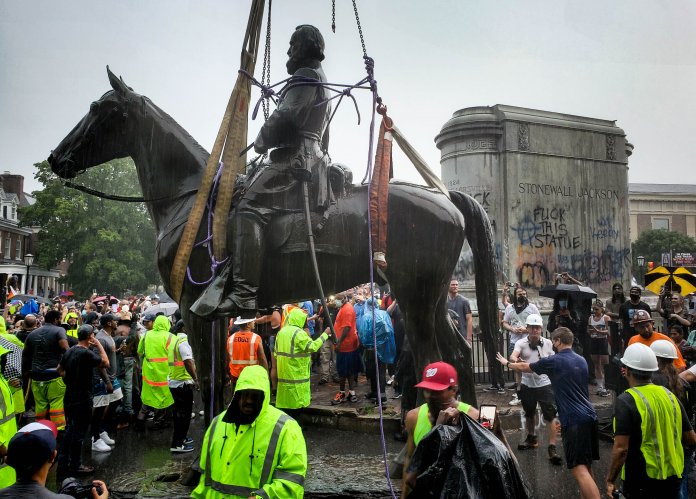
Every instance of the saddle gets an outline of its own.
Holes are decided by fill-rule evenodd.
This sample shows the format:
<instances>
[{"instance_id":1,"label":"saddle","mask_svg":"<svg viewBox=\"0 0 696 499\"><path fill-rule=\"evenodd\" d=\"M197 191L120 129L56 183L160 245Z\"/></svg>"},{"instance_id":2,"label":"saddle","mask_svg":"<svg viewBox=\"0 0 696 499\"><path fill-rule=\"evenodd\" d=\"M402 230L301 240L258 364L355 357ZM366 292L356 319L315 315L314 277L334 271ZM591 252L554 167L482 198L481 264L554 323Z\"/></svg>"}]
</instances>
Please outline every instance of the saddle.
<instances>
[{"instance_id":1,"label":"saddle","mask_svg":"<svg viewBox=\"0 0 696 499\"><path fill-rule=\"evenodd\" d=\"M266 243L268 248L284 254L310 251L307 239L306 218L304 213L291 213L274 216L267 226L266 235ZM319 253L341 256L350 256L348 241L345 241L343 216L335 203L322 213L314 212L310 214L315 240L315 250ZM352 171L345 165L338 163L329 164L328 174L331 188L336 199L344 198L352 193ZM233 209L242 198L246 189L255 179L256 175L261 169L260 165L253 168L248 175L241 175L237 177L232 203Z\"/></svg>"}]
</instances>

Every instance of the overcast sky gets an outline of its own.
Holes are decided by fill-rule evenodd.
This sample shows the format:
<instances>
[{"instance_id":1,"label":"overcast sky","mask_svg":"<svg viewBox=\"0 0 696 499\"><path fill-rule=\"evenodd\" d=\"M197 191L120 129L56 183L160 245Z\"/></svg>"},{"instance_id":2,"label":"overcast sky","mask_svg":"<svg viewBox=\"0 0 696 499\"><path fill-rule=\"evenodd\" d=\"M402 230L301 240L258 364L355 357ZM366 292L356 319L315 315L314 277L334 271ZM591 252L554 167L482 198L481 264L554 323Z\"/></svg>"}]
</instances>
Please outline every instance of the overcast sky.
<instances>
[{"instance_id":1,"label":"overcast sky","mask_svg":"<svg viewBox=\"0 0 696 499\"><path fill-rule=\"evenodd\" d=\"M696 2L677 0L496 1L492 0L357 0L367 51L375 60L380 93L400 129L439 175L439 151L432 140L453 112L464 107L501 104L614 120L636 147L629 161L629 182L678 183L691 181L696 105ZM109 87L105 68L107 64L137 92L147 96L180 123L208 150L213 144L239 65L239 56L251 0L121 0L117 2L34 0L0 0L0 170L24 174L27 192L41 187L33 179L34 163L42 161ZM337 0L337 33L332 34L330 0L274 0L272 15L272 81L284 79L288 38L297 24L315 24L326 37L325 71L330 82L353 83L364 77L362 53L350 0ZM364 174L368 146L369 94L363 91L359 102L363 121L358 127L354 108L348 101L341 106L332 125L330 152L334 161L349 164L358 182ZM419 174L398 155L394 171L397 178L416 181ZM251 122L249 141L254 139L259 123Z\"/></svg>"}]
</instances>

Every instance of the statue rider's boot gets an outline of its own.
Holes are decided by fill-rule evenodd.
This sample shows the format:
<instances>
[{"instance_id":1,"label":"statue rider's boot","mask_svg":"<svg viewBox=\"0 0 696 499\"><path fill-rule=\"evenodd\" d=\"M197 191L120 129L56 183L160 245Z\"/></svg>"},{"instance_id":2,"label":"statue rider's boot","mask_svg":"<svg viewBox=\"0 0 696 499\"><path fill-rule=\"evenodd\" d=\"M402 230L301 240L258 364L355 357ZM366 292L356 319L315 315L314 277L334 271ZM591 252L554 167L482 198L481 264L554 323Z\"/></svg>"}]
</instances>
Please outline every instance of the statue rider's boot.
<instances>
[{"instance_id":1,"label":"statue rider's boot","mask_svg":"<svg viewBox=\"0 0 696 499\"><path fill-rule=\"evenodd\" d=\"M257 299L258 283L260 279L263 265L264 243L264 225L255 218L247 216L239 216L236 222L234 253L231 257L232 284L231 293L226 296L220 305L220 311L229 310L244 318L255 318L257 310Z\"/></svg>"}]
</instances>

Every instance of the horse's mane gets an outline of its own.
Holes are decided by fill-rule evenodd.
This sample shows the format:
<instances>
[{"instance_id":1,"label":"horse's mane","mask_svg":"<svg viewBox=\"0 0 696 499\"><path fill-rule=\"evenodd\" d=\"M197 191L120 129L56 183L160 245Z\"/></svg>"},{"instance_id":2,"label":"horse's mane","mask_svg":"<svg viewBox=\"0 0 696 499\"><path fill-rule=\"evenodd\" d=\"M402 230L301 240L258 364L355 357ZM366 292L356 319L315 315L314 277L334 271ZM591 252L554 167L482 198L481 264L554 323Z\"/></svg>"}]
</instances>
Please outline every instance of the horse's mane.
<instances>
[{"instance_id":1,"label":"horse's mane","mask_svg":"<svg viewBox=\"0 0 696 499\"><path fill-rule=\"evenodd\" d=\"M146 96L142 95L141 97L148 107L150 111L160 119L165 125L169 125L172 129L178 131L182 139L182 143L189 143L194 149L198 149L198 152L203 153L206 157L210 153L198 143L189 133L189 132L180 125L169 115L155 104Z\"/></svg>"}]
</instances>

